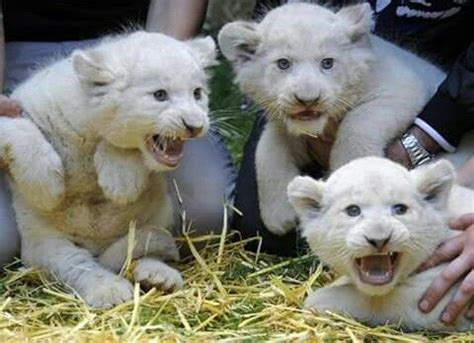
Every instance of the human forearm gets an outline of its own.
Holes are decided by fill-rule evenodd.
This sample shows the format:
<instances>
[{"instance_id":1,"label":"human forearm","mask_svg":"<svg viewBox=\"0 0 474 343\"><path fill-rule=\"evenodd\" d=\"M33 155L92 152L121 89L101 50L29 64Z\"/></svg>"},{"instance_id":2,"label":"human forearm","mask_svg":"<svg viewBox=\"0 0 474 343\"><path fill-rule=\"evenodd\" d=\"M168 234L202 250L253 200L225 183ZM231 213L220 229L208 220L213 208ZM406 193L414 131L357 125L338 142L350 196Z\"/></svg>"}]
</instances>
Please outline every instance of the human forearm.
<instances>
[{"instance_id":1,"label":"human forearm","mask_svg":"<svg viewBox=\"0 0 474 343\"><path fill-rule=\"evenodd\" d=\"M1 7L0 8L0 86L3 91L4 80L5 66L5 41L3 17L3 11Z\"/></svg>"},{"instance_id":2,"label":"human forearm","mask_svg":"<svg viewBox=\"0 0 474 343\"><path fill-rule=\"evenodd\" d=\"M440 86L438 90L425 107L416 120L414 125L409 130L417 139L422 147L433 155L442 149L452 153L463 134L474 127L474 42L472 42L468 49L462 54L461 54L452 67L447 77ZM389 158L406 166L411 167L410 160L407 153L400 142L400 140L397 140L387 148L386 153Z\"/></svg>"},{"instance_id":3,"label":"human forearm","mask_svg":"<svg viewBox=\"0 0 474 343\"><path fill-rule=\"evenodd\" d=\"M196 35L200 30L205 17L208 0L151 0L147 20L146 29L149 31L156 31L164 33L179 39L187 39Z\"/></svg>"}]
</instances>

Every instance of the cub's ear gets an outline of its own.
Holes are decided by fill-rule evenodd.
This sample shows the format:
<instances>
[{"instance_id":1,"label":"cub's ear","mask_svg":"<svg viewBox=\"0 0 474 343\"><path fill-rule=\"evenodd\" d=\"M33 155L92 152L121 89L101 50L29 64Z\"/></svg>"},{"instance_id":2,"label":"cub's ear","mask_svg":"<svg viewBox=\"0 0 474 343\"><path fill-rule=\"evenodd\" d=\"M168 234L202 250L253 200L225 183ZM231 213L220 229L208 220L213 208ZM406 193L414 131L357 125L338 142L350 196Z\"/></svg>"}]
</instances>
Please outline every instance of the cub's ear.
<instances>
[{"instance_id":1,"label":"cub's ear","mask_svg":"<svg viewBox=\"0 0 474 343\"><path fill-rule=\"evenodd\" d=\"M336 14L345 22L345 26L347 27L347 31L352 41L356 41L362 38L370 33L372 23L373 11L368 3L364 3L362 4L354 5L341 8Z\"/></svg>"},{"instance_id":2,"label":"cub's ear","mask_svg":"<svg viewBox=\"0 0 474 343\"><path fill-rule=\"evenodd\" d=\"M228 60L233 62L242 63L249 60L255 52L260 42L260 38L256 30L257 24L252 22L236 21L225 25L220 31L218 36L218 40L221 52Z\"/></svg>"},{"instance_id":3,"label":"cub's ear","mask_svg":"<svg viewBox=\"0 0 474 343\"><path fill-rule=\"evenodd\" d=\"M76 50L72 56L72 62L74 70L81 82L85 83L92 86L101 86L109 84L115 80L113 73L109 70L104 62L102 56L98 52L91 50Z\"/></svg>"},{"instance_id":4,"label":"cub's ear","mask_svg":"<svg viewBox=\"0 0 474 343\"><path fill-rule=\"evenodd\" d=\"M290 182L287 188L287 192L290 202L297 213L303 217L315 217L318 213L322 205L323 196L325 187L324 182L316 180L307 176L298 176Z\"/></svg>"},{"instance_id":5,"label":"cub's ear","mask_svg":"<svg viewBox=\"0 0 474 343\"><path fill-rule=\"evenodd\" d=\"M442 209L446 206L455 177L455 172L454 168L450 162L446 160L439 160L439 161L414 169L410 173L415 181L418 190L422 195L426 201L441 209Z\"/></svg>"},{"instance_id":6,"label":"cub's ear","mask_svg":"<svg viewBox=\"0 0 474 343\"><path fill-rule=\"evenodd\" d=\"M216 45L212 37L208 36L203 38L197 38L187 41L187 43L195 53L202 68L206 68L218 64L216 59L217 55L216 49Z\"/></svg>"}]
</instances>

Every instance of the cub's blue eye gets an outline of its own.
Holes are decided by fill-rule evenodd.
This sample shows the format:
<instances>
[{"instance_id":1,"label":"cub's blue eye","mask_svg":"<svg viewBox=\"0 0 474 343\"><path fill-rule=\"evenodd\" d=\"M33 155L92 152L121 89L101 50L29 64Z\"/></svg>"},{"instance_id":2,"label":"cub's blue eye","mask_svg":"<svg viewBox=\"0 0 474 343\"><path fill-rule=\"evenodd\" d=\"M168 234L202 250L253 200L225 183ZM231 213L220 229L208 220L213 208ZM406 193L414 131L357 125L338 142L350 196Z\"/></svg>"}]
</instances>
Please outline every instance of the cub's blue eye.
<instances>
[{"instance_id":1,"label":"cub's blue eye","mask_svg":"<svg viewBox=\"0 0 474 343\"><path fill-rule=\"evenodd\" d=\"M291 63L290 62L288 59L282 58L277 60L277 65L280 70L285 70L289 68L290 68Z\"/></svg>"},{"instance_id":2,"label":"cub's blue eye","mask_svg":"<svg viewBox=\"0 0 474 343\"><path fill-rule=\"evenodd\" d=\"M402 204L397 204L393 206L392 207L392 213L395 215L403 215L407 213L408 207L406 205Z\"/></svg>"},{"instance_id":3,"label":"cub's blue eye","mask_svg":"<svg viewBox=\"0 0 474 343\"><path fill-rule=\"evenodd\" d=\"M202 88L197 88L193 91L193 95L195 99L196 100L198 101L202 99Z\"/></svg>"},{"instance_id":4,"label":"cub's blue eye","mask_svg":"<svg viewBox=\"0 0 474 343\"><path fill-rule=\"evenodd\" d=\"M356 217L360 215L361 214L361 210L359 206L355 205L349 205L345 210L346 214L350 216L351 217Z\"/></svg>"},{"instance_id":5,"label":"cub's blue eye","mask_svg":"<svg viewBox=\"0 0 474 343\"><path fill-rule=\"evenodd\" d=\"M156 100L160 102L163 102L169 99L168 93L164 90L159 90L155 92L154 91L153 95Z\"/></svg>"},{"instance_id":6,"label":"cub's blue eye","mask_svg":"<svg viewBox=\"0 0 474 343\"><path fill-rule=\"evenodd\" d=\"M328 70L332 68L334 64L334 59L332 58L326 58L321 61L321 67L326 70Z\"/></svg>"}]
</instances>

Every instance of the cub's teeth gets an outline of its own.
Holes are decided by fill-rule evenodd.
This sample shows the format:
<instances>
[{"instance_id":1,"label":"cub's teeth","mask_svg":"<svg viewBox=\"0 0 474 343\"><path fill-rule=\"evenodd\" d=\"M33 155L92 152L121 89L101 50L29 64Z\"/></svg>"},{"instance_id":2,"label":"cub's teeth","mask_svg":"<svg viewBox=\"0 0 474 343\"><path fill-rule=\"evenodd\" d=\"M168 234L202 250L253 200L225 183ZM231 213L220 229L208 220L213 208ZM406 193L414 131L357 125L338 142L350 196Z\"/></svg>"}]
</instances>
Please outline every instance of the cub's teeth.
<instances>
[{"instance_id":1,"label":"cub's teeth","mask_svg":"<svg viewBox=\"0 0 474 343\"><path fill-rule=\"evenodd\" d=\"M389 257L394 257L395 253L394 252L390 252L388 253Z\"/></svg>"}]
</instances>

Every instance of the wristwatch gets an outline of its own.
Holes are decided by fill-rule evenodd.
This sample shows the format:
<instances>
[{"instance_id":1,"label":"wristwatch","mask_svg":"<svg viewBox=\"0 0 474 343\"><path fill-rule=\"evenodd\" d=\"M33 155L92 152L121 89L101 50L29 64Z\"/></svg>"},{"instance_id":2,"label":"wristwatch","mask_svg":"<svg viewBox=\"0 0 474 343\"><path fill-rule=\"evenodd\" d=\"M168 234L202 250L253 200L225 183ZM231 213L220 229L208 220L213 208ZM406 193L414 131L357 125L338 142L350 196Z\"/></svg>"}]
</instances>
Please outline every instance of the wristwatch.
<instances>
[{"instance_id":1,"label":"wristwatch","mask_svg":"<svg viewBox=\"0 0 474 343\"><path fill-rule=\"evenodd\" d=\"M430 153L423 147L415 136L409 131L404 134L400 140L401 143L408 155L411 163L411 169L426 163L433 159L435 155Z\"/></svg>"}]
</instances>

